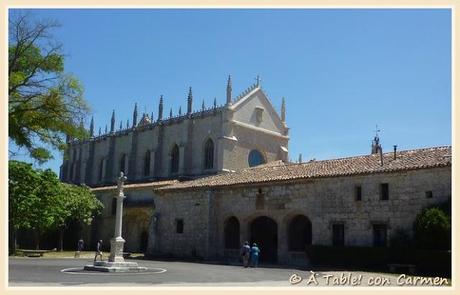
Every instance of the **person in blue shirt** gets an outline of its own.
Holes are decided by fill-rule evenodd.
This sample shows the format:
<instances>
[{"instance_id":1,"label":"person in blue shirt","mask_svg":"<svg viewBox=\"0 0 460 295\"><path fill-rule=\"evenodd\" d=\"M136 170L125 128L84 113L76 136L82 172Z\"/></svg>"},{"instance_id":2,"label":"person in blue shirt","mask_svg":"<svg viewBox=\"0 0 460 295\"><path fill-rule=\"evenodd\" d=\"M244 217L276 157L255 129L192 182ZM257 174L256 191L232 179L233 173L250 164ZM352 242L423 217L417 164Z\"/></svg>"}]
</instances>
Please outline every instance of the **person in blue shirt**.
<instances>
[{"instance_id":1,"label":"person in blue shirt","mask_svg":"<svg viewBox=\"0 0 460 295\"><path fill-rule=\"evenodd\" d=\"M253 265L253 267L258 267L258 262L259 258L260 250L255 242L253 245L250 252L251 256L251 261Z\"/></svg>"}]
</instances>

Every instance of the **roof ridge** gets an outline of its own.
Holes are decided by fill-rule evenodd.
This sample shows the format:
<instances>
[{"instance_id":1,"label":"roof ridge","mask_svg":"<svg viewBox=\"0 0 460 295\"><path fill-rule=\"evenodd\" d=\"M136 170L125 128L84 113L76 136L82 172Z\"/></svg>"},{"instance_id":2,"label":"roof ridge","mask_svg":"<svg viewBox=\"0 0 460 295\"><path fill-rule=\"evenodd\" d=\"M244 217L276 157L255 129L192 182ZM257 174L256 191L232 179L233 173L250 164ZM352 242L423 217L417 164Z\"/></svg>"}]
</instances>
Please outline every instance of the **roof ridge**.
<instances>
[{"instance_id":1,"label":"roof ridge","mask_svg":"<svg viewBox=\"0 0 460 295\"><path fill-rule=\"evenodd\" d=\"M370 157L376 157L379 155L377 154L366 154L368 155L364 155L352 156L335 158L331 159L315 160L311 160L306 162L298 163L289 163L286 165L303 165L308 164L314 162L316 163L321 162L334 161L341 160L354 159ZM405 153L409 152L427 150L440 149L444 149L451 148L451 145L447 145L443 146L429 147L418 148L406 150L400 150L396 152L398 153ZM393 151L389 151L391 152L386 152L382 154L384 155L389 155L393 154Z\"/></svg>"}]
</instances>

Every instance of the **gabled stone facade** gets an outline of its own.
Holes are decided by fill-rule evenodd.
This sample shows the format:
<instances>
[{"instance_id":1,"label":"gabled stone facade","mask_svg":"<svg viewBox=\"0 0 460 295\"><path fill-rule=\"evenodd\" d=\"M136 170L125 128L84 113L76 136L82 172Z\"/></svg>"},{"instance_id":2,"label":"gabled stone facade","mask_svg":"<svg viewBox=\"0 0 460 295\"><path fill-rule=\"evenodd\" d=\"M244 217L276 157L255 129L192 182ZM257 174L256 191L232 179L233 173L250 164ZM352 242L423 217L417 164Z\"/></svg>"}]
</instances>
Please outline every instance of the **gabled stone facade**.
<instances>
[{"instance_id":1,"label":"gabled stone facade","mask_svg":"<svg viewBox=\"0 0 460 295\"><path fill-rule=\"evenodd\" d=\"M137 104L133 116L133 125L121 130L115 131L115 112L113 112L110 131L105 134L95 136L93 119L90 128L90 138L82 141L71 140L68 144L68 148L61 167L61 180L73 183L84 183L90 186L100 186L114 183L116 175L123 170L128 178L128 182L142 182L156 180L180 178L194 178L217 173L233 171L249 167L248 158L251 151L256 150L265 163L277 160L288 161L288 129L281 117L285 118L285 114L278 115L259 84L252 85L235 99L231 99L231 81L229 77L227 89L227 103L222 106L213 105L209 108L202 107L200 111L192 112L193 95L190 88L187 100L187 113L163 119L163 110L164 98L160 98L157 121L145 114L137 124Z\"/></svg>"}]
</instances>

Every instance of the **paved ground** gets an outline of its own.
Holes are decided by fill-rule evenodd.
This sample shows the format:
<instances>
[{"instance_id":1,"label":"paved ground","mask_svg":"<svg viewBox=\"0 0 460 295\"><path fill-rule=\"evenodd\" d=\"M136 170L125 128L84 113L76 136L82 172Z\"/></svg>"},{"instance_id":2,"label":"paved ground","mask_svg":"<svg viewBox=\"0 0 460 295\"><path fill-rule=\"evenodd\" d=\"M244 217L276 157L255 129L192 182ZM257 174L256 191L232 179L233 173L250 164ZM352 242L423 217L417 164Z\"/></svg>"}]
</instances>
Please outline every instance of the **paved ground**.
<instances>
[{"instance_id":1,"label":"paved ground","mask_svg":"<svg viewBox=\"0 0 460 295\"><path fill-rule=\"evenodd\" d=\"M309 271L294 269L265 267L245 269L238 266L198 263L142 260L128 260L138 262L142 267L166 269L161 273L128 274L86 273L68 273L62 272L63 269L74 268L82 268L87 264L91 264L92 260L87 258L61 258L57 259L45 258L15 258L9 257L9 286L107 286L111 285L128 286L283 286L308 287L307 282L311 275ZM397 286L398 275L363 272L343 272L317 271L315 278L320 286L332 286L336 285L347 286L355 285L362 286L368 286L370 280L381 281L381 286ZM311 281L310 286L315 286L315 282ZM298 284L291 284L290 279L294 282Z\"/></svg>"}]
</instances>

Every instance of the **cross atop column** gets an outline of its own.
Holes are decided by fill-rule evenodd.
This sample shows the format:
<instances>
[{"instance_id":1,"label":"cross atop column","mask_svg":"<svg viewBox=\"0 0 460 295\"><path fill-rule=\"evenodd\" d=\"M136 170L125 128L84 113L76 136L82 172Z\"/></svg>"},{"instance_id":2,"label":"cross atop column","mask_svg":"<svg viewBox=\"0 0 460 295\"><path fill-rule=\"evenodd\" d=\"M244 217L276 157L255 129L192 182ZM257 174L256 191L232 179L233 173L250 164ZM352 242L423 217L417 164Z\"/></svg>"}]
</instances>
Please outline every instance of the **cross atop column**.
<instances>
[{"instance_id":1,"label":"cross atop column","mask_svg":"<svg viewBox=\"0 0 460 295\"><path fill-rule=\"evenodd\" d=\"M255 77L256 82L256 86L259 86L261 81L260 77L258 74L256 78Z\"/></svg>"},{"instance_id":2,"label":"cross atop column","mask_svg":"<svg viewBox=\"0 0 460 295\"><path fill-rule=\"evenodd\" d=\"M127 178L121 170L120 175L117 180L117 184L118 194L119 197L124 197L123 186L124 188L124 183L127 179Z\"/></svg>"},{"instance_id":3,"label":"cross atop column","mask_svg":"<svg viewBox=\"0 0 460 295\"><path fill-rule=\"evenodd\" d=\"M378 129L378 125L376 123L376 130L375 128L376 137L378 137L378 133L382 130Z\"/></svg>"}]
</instances>

